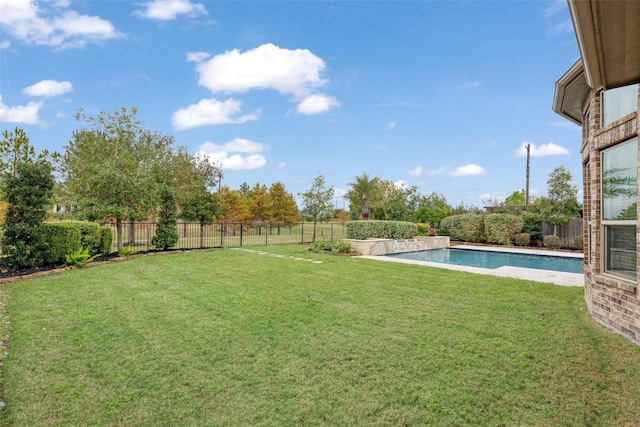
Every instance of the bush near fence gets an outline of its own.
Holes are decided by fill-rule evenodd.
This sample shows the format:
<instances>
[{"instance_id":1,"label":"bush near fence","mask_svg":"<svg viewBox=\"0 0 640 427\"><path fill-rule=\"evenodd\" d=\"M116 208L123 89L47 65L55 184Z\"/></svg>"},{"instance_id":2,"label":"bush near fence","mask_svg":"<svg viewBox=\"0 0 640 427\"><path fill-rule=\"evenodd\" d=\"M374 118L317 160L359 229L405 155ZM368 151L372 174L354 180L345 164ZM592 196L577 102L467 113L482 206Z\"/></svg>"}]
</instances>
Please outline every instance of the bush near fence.
<instances>
[{"instance_id":1,"label":"bush near fence","mask_svg":"<svg viewBox=\"0 0 640 427\"><path fill-rule=\"evenodd\" d=\"M44 223L44 232L46 236L47 248L45 252L44 261L45 264L60 264L65 262L66 255L73 253L82 248L88 249L90 255L105 254L111 252L112 238L111 232L107 227L102 227L97 223L78 221L65 221L63 222Z\"/></svg>"}]
</instances>

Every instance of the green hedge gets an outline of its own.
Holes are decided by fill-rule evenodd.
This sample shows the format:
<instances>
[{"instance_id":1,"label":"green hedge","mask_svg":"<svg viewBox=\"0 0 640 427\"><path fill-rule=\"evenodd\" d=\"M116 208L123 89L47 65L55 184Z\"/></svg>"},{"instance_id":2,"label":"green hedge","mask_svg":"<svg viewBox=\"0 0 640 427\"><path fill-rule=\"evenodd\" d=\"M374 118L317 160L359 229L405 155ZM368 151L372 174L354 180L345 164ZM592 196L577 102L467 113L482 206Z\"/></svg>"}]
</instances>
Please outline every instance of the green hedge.
<instances>
[{"instance_id":1,"label":"green hedge","mask_svg":"<svg viewBox=\"0 0 640 427\"><path fill-rule=\"evenodd\" d=\"M418 232L418 228L416 224L411 222L397 221L364 220L362 221L352 221L347 224L347 238L362 240L369 238L407 239L416 236Z\"/></svg>"},{"instance_id":2,"label":"green hedge","mask_svg":"<svg viewBox=\"0 0 640 427\"><path fill-rule=\"evenodd\" d=\"M486 237L487 243L493 243L505 245L509 245L512 243L514 236L522 231L525 223L524 219L521 217L513 214L505 213L494 213L485 216L484 221Z\"/></svg>"},{"instance_id":3,"label":"green hedge","mask_svg":"<svg viewBox=\"0 0 640 427\"><path fill-rule=\"evenodd\" d=\"M452 239L467 242L477 243L486 241L486 236L485 232L484 219L485 215L481 214L462 214L460 215L454 215L446 217L440 223L442 233L451 237Z\"/></svg>"},{"instance_id":4,"label":"green hedge","mask_svg":"<svg viewBox=\"0 0 640 427\"><path fill-rule=\"evenodd\" d=\"M97 223L74 221L65 222L47 223L43 224L47 243L47 249L45 253L44 262L50 264L65 263L65 255L73 253L82 248L88 248L90 255L105 254L111 252L112 236L110 229L105 227L101 227Z\"/></svg>"}]
</instances>

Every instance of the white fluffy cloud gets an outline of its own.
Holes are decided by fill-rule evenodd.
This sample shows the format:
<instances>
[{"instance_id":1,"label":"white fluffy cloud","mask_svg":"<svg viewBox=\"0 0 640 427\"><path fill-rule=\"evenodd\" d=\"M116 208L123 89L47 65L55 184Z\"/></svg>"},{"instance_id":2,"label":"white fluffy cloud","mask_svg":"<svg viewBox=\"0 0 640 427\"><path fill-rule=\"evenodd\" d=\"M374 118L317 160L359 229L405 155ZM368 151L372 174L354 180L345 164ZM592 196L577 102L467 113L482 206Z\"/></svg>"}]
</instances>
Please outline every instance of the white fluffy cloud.
<instances>
[{"instance_id":1,"label":"white fluffy cloud","mask_svg":"<svg viewBox=\"0 0 640 427\"><path fill-rule=\"evenodd\" d=\"M527 153L526 146L528 143L530 146L530 157L540 157L558 155L570 155L570 151L563 147L553 143L545 144L540 145L539 147L534 144L525 141L521 145L516 152L516 157L526 157Z\"/></svg>"},{"instance_id":2,"label":"white fluffy cloud","mask_svg":"<svg viewBox=\"0 0 640 427\"><path fill-rule=\"evenodd\" d=\"M260 168L266 165L266 159L264 155L260 154L268 148L264 144L240 138L236 138L221 145L210 142L206 142L200 146L196 156L203 156L208 158L211 163L219 163L223 169L234 170L247 170Z\"/></svg>"},{"instance_id":3,"label":"white fluffy cloud","mask_svg":"<svg viewBox=\"0 0 640 427\"><path fill-rule=\"evenodd\" d=\"M288 50L269 43L242 53L237 49L216 55L207 61L198 63L199 83L213 92L243 93L253 89L273 89L283 94L295 95L297 99L303 99L325 84L326 80L322 79L320 74L326 67L325 62L308 50L304 49Z\"/></svg>"},{"instance_id":4,"label":"white fluffy cloud","mask_svg":"<svg viewBox=\"0 0 640 427\"><path fill-rule=\"evenodd\" d=\"M288 50L269 43L244 52L236 49L211 57L207 52L188 52L186 58L188 62L195 62L199 84L207 88L213 93L245 93L253 89L272 89L284 95L289 95L292 102L298 103L297 111L302 114L318 114L340 106L340 102L334 97L317 92L319 88L325 85L327 81L320 76L327 64L307 49ZM240 123L257 119L257 114L239 116L240 112L240 101L229 99L223 102L212 99L203 99L199 103L175 112L173 116L174 129L180 130L197 126L227 123Z\"/></svg>"},{"instance_id":5,"label":"white fluffy cloud","mask_svg":"<svg viewBox=\"0 0 640 427\"><path fill-rule=\"evenodd\" d=\"M446 173L449 169L446 165L437 169L433 169L425 168L421 166L416 166L416 167L408 171L409 175L414 177L423 176L433 176L440 175Z\"/></svg>"},{"instance_id":6,"label":"white fluffy cloud","mask_svg":"<svg viewBox=\"0 0 640 427\"><path fill-rule=\"evenodd\" d=\"M30 96L41 96L50 97L57 96L73 91L73 87L71 83L67 81L60 82L53 80L43 80L35 84L27 87L23 89L23 93L24 93Z\"/></svg>"},{"instance_id":7,"label":"white fluffy cloud","mask_svg":"<svg viewBox=\"0 0 640 427\"><path fill-rule=\"evenodd\" d=\"M253 114L249 114L241 115L241 101L230 98L224 101L220 101L213 98L209 99L203 99L199 103L191 105L186 108L180 109L173 114L172 119L173 128L179 131L195 127L206 125L212 125L236 123L242 123L253 120L257 120L257 115Z\"/></svg>"},{"instance_id":8,"label":"white fluffy cloud","mask_svg":"<svg viewBox=\"0 0 640 427\"><path fill-rule=\"evenodd\" d=\"M396 123L394 122L389 122L387 126L388 130L392 130L396 127Z\"/></svg>"},{"instance_id":9,"label":"white fluffy cloud","mask_svg":"<svg viewBox=\"0 0 640 427\"><path fill-rule=\"evenodd\" d=\"M38 117L39 111L43 104L42 102L30 102L24 106L20 106L10 107L4 104L0 94L0 122L11 123L33 124L37 124L39 120Z\"/></svg>"},{"instance_id":10,"label":"white fluffy cloud","mask_svg":"<svg viewBox=\"0 0 640 427\"><path fill-rule=\"evenodd\" d=\"M455 169L450 175L453 176L473 176L484 175L487 173L483 167L473 164L466 164L468 165L461 166Z\"/></svg>"},{"instance_id":11,"label":"white fluffy cloud","mask_svg":"<svg viewBox=\"0 0 640 427\"><path fill-rule=\"evenodd\" d=\"M310 115L323 113L327 111L332 107L340 107L340 102L336 98L329 96L321 94L313 94L306 98L298 105L297 110L300 113Z\"/></svg>"},{"instance_id":12,"label":"white fluffy cloud","mask_svg":"<svg viewBox=\"0 0 640 427\"><path fill-rule=\"evenodd\" d=\"M134 14L143 18L161 20L163 21L176 19L178 15L185 15L189 17L194 17L203 14L207 14L206 8L200 3L193 3L189 0L154 0L144 4L144 9L142 10L135 11Z\"/></svg>"},{"instance_id":13,"label":"white fluffy cloud","mask_svg":"<svg viewBox=\"0 0 640 427\"><path fill-rule=\"evenodd\" d=\"M97 16L81 15L72 10L66 10L69 4L65 2L43 2L36 4L34 0L0 0L0 27L12 37L29 44L54 46L59 48L82 47L89 43L98 43L121 36L112 23Z\"/></svg>"}]
</instances>

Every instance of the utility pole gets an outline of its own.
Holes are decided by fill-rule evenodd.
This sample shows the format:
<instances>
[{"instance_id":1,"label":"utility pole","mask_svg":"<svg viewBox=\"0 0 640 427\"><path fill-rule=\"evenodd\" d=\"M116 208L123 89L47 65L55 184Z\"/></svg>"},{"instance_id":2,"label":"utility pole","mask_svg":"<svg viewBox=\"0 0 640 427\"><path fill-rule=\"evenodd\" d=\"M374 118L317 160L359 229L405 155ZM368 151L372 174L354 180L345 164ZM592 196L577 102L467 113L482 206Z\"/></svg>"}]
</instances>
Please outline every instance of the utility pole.
<instances>
[{"instance_id":1,"label":"utility pole","mask_svg":"<svg viewBox=\"0 0 640 427\"><path fill-rule=\"evenodd\" d=\"M529 204L529 186L530 164L530 144L527 144L526 147L527 152L526 173L526 178L525 199L525 208L527 208Z\"/></svg>"}]
</instances>

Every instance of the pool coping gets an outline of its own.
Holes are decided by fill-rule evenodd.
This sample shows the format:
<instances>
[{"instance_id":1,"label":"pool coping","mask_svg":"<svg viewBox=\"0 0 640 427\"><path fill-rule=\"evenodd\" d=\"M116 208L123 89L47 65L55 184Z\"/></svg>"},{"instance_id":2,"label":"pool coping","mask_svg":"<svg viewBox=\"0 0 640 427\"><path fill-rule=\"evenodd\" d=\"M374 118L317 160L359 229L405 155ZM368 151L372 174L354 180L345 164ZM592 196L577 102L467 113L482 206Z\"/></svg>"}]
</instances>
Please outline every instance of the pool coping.
<instances>
[{"instance_id":1,"label":"pool coping","mask_svg":"<svg viewBox=\"0 0 640 427\"><path fill-rule=\"evenodd\" d=\"M417 265L467 272L478 274L489 275L541 282L564 286L576 286L580 287L584 286L584 275L579 273L570 273L547 270L534 269L506 266L493 269L463 266L458 265L423 261L408 260L399 258L387 257L383 255L375 256L368 255L366 256L358 256L358 258ZM511 248L492 247L469 245L455 245L450 248L500 252L564 257L577 258L583 258L583 254L546 250Z\"/></svg>"}]
</instances>

